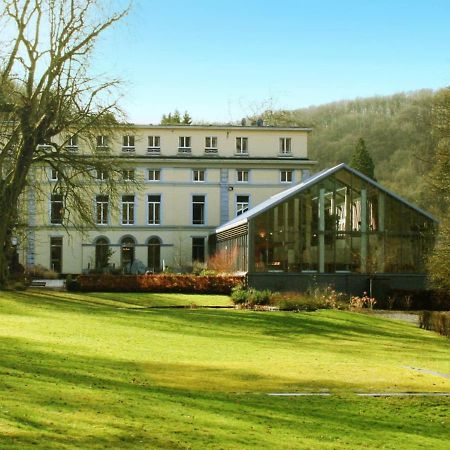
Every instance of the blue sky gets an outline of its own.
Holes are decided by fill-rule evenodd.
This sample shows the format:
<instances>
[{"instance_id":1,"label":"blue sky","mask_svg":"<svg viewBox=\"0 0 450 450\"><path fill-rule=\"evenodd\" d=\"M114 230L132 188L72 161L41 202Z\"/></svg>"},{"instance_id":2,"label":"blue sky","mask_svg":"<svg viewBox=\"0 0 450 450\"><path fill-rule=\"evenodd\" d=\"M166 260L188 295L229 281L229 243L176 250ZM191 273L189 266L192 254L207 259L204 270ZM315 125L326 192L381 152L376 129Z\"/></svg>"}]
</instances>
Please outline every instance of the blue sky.
<instances>
[{"instance_id":1,"label":"blue sky","mask_svg":"<svg viewBox=\"0 0 450 450\"><path fill-rule=\"evenodd\" d=\"M162 114L178 109L182 112L187 109L196 121L215 122L234 121L265 106L292 109L339 100L427 88L435 89L450 85L450 2L441 0L414 1L392 0L327 1L323 0L236 1L232 0L134 0L132 11L124 21L106 34L99 43L95 60L96 68L111 77L118 77L124 80L122 105L131 121L138 123L158 123ZM115 0L120 4L126 0Z\"/></svg>"}]
</instances>

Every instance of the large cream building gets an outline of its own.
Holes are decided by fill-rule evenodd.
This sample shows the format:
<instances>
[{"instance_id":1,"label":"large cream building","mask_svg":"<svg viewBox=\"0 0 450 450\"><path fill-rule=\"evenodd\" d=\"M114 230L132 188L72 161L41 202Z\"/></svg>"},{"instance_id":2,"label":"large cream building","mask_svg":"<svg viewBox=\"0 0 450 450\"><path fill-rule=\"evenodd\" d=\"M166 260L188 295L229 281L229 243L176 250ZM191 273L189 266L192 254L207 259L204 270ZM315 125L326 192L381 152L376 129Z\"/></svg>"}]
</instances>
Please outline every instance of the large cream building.
<instances>
[{"instance_id":1,"label":"large cream building","mask_svg":"<svg viewBox=\"0 0 450 450\"><path fill-rule=\"evenodd\" d=\"M51 191L59 174L47 167L38 168L46 177L40 177L42 191L49 195L36 196L31 189L28 199L28 234L21 247L21 258L27 266L38 264L64 274L85 272L89 270L107 270L105 266L117 268L129 267L132 262L138 260L151 271L160 271L163 267L184 268L192 266L194 261L205 261L208 253L207 238L218 226L307 177L315 162L308 159L307 140L310 129L288 127L195 125L185 126L169 126L135 125L117 134L114 142L108 142L104 136L97 136L98 147L107 146L113 154L119 156L124 169L118 197L115 202L106 194L101 192L102 174L97 175L98 192L93 191L92 213L97 225L82 232L62 226L60 214L62 198ZM74 139L69 143L70 151L82 151L82 139Z\"/></svg>"}]
</instances>

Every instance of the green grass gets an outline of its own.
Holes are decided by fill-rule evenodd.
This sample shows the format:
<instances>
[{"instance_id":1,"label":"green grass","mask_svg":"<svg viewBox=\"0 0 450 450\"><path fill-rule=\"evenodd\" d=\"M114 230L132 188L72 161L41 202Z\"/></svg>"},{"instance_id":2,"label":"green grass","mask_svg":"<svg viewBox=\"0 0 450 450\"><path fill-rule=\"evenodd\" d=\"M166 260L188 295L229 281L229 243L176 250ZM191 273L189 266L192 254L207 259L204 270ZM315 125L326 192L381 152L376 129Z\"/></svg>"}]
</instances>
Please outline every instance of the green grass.
<instances>
[{"instance_id":1,"label":"green grass","mask_svg":"<svg viewBox=\"0 0 450 450\"><path fill-rule=\"evenodd\" d=\"M310 448L342 449L355 448L448 448L449 397L357 398L356 392L450 391L450 379L409 369L414 367L450 374L450 341L405 323L343 311L320 311L312 313L280 313L203 309L144 309L148 306L230 304L226 296L182 296L146 294L80 294L57 292L30 291L25 293L0 293L0 448L85 449L110 448L275 448L279 449ZM323 392L333 393L331 397L268 397L268 392Z\"/></svg>"}]
</instances>

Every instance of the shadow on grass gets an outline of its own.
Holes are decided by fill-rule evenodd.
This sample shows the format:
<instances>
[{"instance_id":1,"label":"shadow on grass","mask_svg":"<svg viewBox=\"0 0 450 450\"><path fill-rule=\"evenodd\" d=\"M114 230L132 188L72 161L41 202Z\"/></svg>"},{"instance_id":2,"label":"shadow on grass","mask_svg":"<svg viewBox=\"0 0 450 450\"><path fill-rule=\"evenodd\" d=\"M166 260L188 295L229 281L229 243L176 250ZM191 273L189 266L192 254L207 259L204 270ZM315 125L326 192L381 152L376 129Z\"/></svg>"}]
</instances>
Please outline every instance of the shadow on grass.
<instances>
[{"instance_id":1,"label":"shadow on grass","mask_svg":"<svg viewBox=\"0 0 450 450\"><path fill-rule=\"evenodd\" d=\"M221 371L184 364L156 363L140 364L112 359L47 351L28 340L5 338L0 340L1 394L0 423L0 448L36 446L42 448L136 448L187 448L245 448L323 448L376 447L386 445L390 448L414 448L414 444L437 449L446 442L445 412L450 404L449 399L358 399L346 394L329 398L276 398L244 392L239 393L225 392L230 386L240 386L238 381L255 375L238 370ZM337 390L349 389L345 382L334 382L330 387ZM285 380L281 377L266 381L281 385ZM221 388L214 392L207 388L211 383ZM309 390L315 386L309 383L302 388ZM190 373L195 378L187 383ZM191 387L180 387L184 382ZM170 376L174 381L170 386Z\"/></svg>"}]
</instances>

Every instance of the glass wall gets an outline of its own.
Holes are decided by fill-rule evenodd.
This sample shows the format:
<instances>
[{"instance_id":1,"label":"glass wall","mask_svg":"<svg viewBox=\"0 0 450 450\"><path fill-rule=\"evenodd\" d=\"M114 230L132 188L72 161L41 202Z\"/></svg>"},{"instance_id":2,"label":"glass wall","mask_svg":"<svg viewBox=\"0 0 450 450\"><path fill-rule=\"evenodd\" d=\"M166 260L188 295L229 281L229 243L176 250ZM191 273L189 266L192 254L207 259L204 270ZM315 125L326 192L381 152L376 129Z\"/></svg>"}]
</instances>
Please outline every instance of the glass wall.
<instances>
[{"instance_id":1,"label":"glass wall","mask_svg":"<svg viewBox=\"0 0 450 450\"><path fill-rule=\"evenodd\" d=\"M423 273L425 256L433 244L434 223L431 219L344 169L334 174L250 220L252 241L249 271L254 272L339 272L382 273Z\"/></svg>"}]
</instances>

